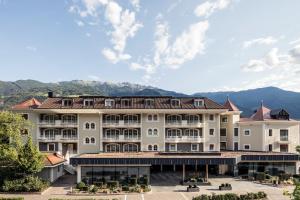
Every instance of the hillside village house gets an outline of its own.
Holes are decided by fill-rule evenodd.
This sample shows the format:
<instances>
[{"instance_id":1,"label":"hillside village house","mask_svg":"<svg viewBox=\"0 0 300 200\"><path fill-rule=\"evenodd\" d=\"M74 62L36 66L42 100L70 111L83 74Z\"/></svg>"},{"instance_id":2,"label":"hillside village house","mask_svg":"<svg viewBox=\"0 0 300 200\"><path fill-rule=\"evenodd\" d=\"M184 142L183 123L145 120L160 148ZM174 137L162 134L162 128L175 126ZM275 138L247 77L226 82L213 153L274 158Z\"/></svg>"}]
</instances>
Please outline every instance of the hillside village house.
<instances>
[{"instance_id":1,"label":"hillside village house","mask_svg":"<svg viewBox=\"0 0 300 200\"><path fill-rule=\"evenodd\" d=\"M77 174L77 182L82 180L91 183L103 178L110 180L121 180L131 176L148 176L152 173L163 173L167 171L177 171L181 173L183 179L191 173L198 173L207 179L209 175L216 175L223 174L235 176L244 175L252 175L256 172L266 172L275 175L282 172L294 174L298 172L298 163L299 157L296 153L295 148L299 143L299 121L291 119L288 112L283 109L270 110L263 103L250 118L240 118L241 112L228 98L223 106L207 98L191 97L180 98L168 96L122 97L90 96L68 97L54 97L50 91L48 99L41 103L34 99L29 100L13 107L13 111L21 114L35 125L29 132L42 152L57 152L67 160L64 166L73 166Z\"/></svg>"}]
</instances>

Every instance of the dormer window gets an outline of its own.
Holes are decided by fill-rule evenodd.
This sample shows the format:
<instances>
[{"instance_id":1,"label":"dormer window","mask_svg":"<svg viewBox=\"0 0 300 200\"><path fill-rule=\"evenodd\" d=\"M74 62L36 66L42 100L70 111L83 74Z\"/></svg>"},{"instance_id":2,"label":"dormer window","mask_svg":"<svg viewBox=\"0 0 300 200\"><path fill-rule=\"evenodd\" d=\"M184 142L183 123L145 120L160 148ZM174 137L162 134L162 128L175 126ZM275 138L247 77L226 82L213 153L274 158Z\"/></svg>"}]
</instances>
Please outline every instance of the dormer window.
<instances>
[{"instance_id":1,"label":"dormer window","mask_svg":"<svg viewBox=\"0 0 300 200\"><path fill-rule=\"evenodd\" d=\"M145 107L149 107L154 106L154 99L145 99Z\"/></svg>"},{"instance_id":2,"label":"dormer window","mask_svg":"<svg viewBox=\"0 0 300 200\"><path fill-rule=\"evenodd\" d=\"M105 102L105 107L112 107L114 104L114 100L112 99L106 99Z\"/></svg>"},{"instance_id":3,"label":"dormer window","mask_svg":"<svg viewBox=\"0 0 300 200\"><path fill-rule=\"evenodd\" d=\"M85 99L84 101L84 105L85 107L89 107L94 105L94 100L92 99Z\"/></svg>"},{"instance_id":4,"label":"dormer window","mask_svg":"<svg viewBox=\"0 0 300 200\"><path fill-rule=\"evenodd\" d=\"M62 101L62 105L63 107L67 107L72 106L73 101L71 100L73 99L63 99Z\"/></svg>"},{"instance_id":5,"label":"dormer window","mask_svg":"<svg viewBox=\"0 0 300 200\"><path fill-rule=\"evenodd\" d=\"M121 102L121 106L127 107L131 106L131 101L128 99L122 99Z\"/></svg>"},{"instance_id":6,"label":"dormer window","mask_svg":"<svg viewBox=\"0 0 300 200\"><path fill-rule=\"evenodd\" d=\"M196 107L200 107L204 106L204 101L201 99L195 99L194 102L194 106Z\"/></svg>"},{"instance_id":7,"label":"dormer window","mask_svg":"<svg viewBox=\"0 0 300 200\"><path fill-rule=\"evenodd\" d=\"M171 99L171 106L175 107L179 107L180 105L180 100L178 99Z\"/></svg>"}]
</instances>

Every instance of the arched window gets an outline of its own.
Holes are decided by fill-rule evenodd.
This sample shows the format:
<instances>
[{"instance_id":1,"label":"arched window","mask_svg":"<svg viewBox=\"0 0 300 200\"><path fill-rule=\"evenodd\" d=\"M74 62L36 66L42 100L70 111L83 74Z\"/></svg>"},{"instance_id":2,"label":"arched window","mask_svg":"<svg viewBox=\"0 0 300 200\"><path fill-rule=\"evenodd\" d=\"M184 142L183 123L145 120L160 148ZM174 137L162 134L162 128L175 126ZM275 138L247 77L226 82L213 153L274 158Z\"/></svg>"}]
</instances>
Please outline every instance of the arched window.
<instances>
[{"instance_id":1,"label":"arched window","mask_svg":"<svg viewBox=\"0 0 300 200\"><path fill-rule=\"evenodd\" d=\"M73 115L63 115L62 118L62 122L65 123L76 123L76 117Z\"/></svg>"},{"instance_id":2,"label":"arched window","mask_svg":"<svg viewBox=\"0 0 300 200\"><path fill-rule=\"evenodd\" d=\"M87 121L87 123L85 123L85 129L90 129L90 125Z\"/></svg>"},{"instance_id":3,"label":"arched window","mask_svg":"<svg viewBox=\"0 0 300 200\"><path fill-rule=\"evenodd\" d=\"M158 121L158 115L154 114L156 115L153 115L153 121Z\"/></svg>"},{"instance_id":4,"label":"arched window","mask_svg":"<svg viewBox=\"0 0 300 200\"><path fill-rule=\"evenodd\" d=\"M95 138L93 136L90 140L91 144L95 144Z\"/></svg>"},{"instance_id":5,"label":"arched window","mask_svg":"<svg viewBox=\"0 0 300 200\"><path fill-rule=\"evenodd\" d=\"M158 151L158 146L156 145L154 145L153 148L154 151Z\"/></svg>"},{"instance_id":6,"label":"arched window","mask_svg":"<svg viewBox=\"0 0 300 200\"><path fill-rule=\"evenodd\" d=\"M119 152L120 150L120 145L118 144L107 144L106 147L106 152Z\"/></svg>"},{"instance_id":7,"label":"arched window","mask_svg":"<svg viewBox=\"0 0 300 200\"><path fill-rule=\"evenodd\" d=\"M148 135L151 136L152 136L153 132L152 134L152 129L148 129Z\"/></svg>"},{"instance_id":8,"label":"arched window","mask_svg":"<svg viewBox=\"0 0 300 200\"><path fill-rule=\"evenodd\" d=\"M156 136L158 135L158 130L157 129L153 129L153 135Z\"/></svg>"},{"instance_id":9,"label":"arched window","mask_svg":"<svg viewBox=\"0 0 300 200\"><path fill-rule=\"evenodd\" d=\"M85 139L85 143L88 144L90 143L90 140L87 136Z\"/></svg>"},{"instance_id":10,"label":"arched window","mask_svg":"<svg viewBox=\"0 0 300 200\"><path fill-rule=\"evenodd\" d=\"M148 115L148 121L152 121L152 115Z\"/></svg>"},{"instance_id":11,"label":"arched window","mask_svg":"<svg viewBox=\"0 0 300 200\"><path fill-rule=\"evenodd\" d=\"M180 137L181 137L181 130L179 129L168 129L167 132L167 136L171 138Z\"/></svg>"},{"instance_id":12,"label":"arched window","mask_svg":"<svg viewBox=\"0 0 300 200\"><path fill-rule=\"evenodd\" d=\"M90 127L91 125L91 129L95 129L95 123L91 123Z\"/></svg>"},{"instance_id":13,"label":"arched window","mask_svg":"<svg viewBox=\"0 0 300 200\"><path fill-rule=\"evenodd\" d=\"M152 151L152 145L148 145L148 151Z\"/></svg>"}]
</instances>

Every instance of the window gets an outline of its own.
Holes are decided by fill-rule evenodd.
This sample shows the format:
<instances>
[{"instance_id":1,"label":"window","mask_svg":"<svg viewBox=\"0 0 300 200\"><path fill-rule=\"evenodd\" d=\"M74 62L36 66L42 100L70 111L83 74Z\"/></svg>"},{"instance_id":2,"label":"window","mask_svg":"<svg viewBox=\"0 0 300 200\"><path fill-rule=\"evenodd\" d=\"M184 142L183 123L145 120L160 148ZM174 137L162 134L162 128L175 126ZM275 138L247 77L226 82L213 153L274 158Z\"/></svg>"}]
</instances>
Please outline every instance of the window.
<instances>
[{"instance_id":1,"label":"window","mask_svg":"<svg viewBox=\"0 0 300 200\"><path fill-rule=\"evenodd\" d=\"M84 106L89 107L89 106L93 106L94 104L94 100L92 99L85 99L84 102Z\"/></svg>"},{"instance_id":2,"label":"window","mask_svg":"<svg viewBox=\"0 0 300 200\"><path fill-rule=\"evenodd\" d=\"M145 107L149 107L154 106L154 100L152 99L145 99Z\"/></svg>"},{"instance_id":3,"label":"window","mask_svg":"<svg viewBox=\"0 0 300 200\"><path fill-rule=\"evenodd\" d=\"M182 137L181 130L179 129L168 129L167 132L167 138L181 138Z\"/></svg>"},{"instance_id":4,"label":"window","mask_svg":"<svg viewBox=\"0 0 300 200\"><path fill-rule=\"evenodd\" d=\"M272 152L273 150L273 146L274 145L270 144L269 144L268 148L269 146L269 151Z\"/></svg>"},{"instance_id":5,"label":"window","mask_svg":"<svg viewBox=\"0 0 300 200\"><path fill-rule=\"evenodd\" d=\"M191 144L191 151L199 151L199 145L197 144Z\"/></svg>"},{"instance_id":6,"label":"window","mask_svg":"<svg viewBox=\"0 0 300 200\"><path fill-rule=\"evenodd\" d=\"M222 116L221 119L222 124L223 123L227 123L228 121L228 117L226 116Z\"/></svg>"},{"instance_id":7,"label":"window","mask_svg":"<svg viewBox=\"0 0 300 200\"><path fill-rule=\"evenodd\" d=\"M121 102L121 106L127 107L131 106L131 102L130 99L122 99Z\"/></svg>"},{"instance_id":8,"label":"window","mask_svg":"<svg viewBox=\"0 0 300 200\"><path fill-rule=\"evenodd\" d=\"M175 144L169 144L169 151L176 151L177 149L177 145Z\"/></svg>"},{"instance_id":9,"label":"window","mask_svg":"<svg viewBox=\"0 0 300 200\"><path fill-rule=\"evenodd\" d=\"M250 150L251 149L249 144L245 144L244 146L244 150Z\"/></svg>"},{"instance_id":10,"label":"window","mask_svg":"<svg viewBox=\"0 0 300 200\"><path fill-rule=\"evenodd\" d=\"M249 129L245 130L244 131L244 135L246 136L250 136L251 133Z\"/></svg>"},{"instance_id":11,"label":"window","mask_svg":"<svg viewBox=\"0 0 300 200\"><path fill-rule=\"evenodd\" d=\"M70 99L63 99L62 102L62 106L66 107L71 106L72 106L72 100Z\"/></svg>"},{"instance_id":12,"label":"window","mask_svg":"<svg viewBox=\"0 0 300 200\"><path fill-rule=\"evenodd\" d=\"M91 129L95 129L96 125L95 127L95 123L91 123L90 127L91 125Z\"/></svg>"},{"instance_id":13,"label":"window","mask_svg":"<svg viewBox=\"0 0 300 200\"><path fill-rule=\"evenodd\" d=\"M152 136L153 134L152 129L148 129L148 136Z\"/></svg>"},{"instance_id":14,"label":"window","mask_svg":"<svg viewBox=\"0 0 300 200\"><path fill-rule=\"evenodd\" d=\"M61 166L58 166L57 169L58 172L62 171L61 170Z\"/></svg>"},{"instance_id":15,"label":"window","mask_svg":"<svg viewBox=\"0 0 300 200\"><path fill-rule=\"evenodd\" d=\"M214 136L214 131L216 130L212 129L209 129L209 134L210 136Z\"/></svg>"},{"instance_id":16,"label":"window","mask_svg":"<svg viewBox=\"0 0 300 200\"><path fill-rule=\"evenodd\" d=\"M220 131L220 136L225 137L226 137L227 133L225 132L227 132L226 128L221 128Z\"/></svg>"},{"instance_id":17,"label":"window","mask_svg":"<svg viewBox=\"0 0 300 200\"><path fill-rule=\"evenodd\" d=\"M158 151L158 145L154 145L153 148L154 151Z\"/></svg>"},{"instance_id":18,"label":"window","mask_svg":"<svg viewBox=\"0 0 300 200\"><path fill-rule=\"evenodd\" d=\"M226 150L227 145L226 142L220 142L220 149L222 150Z\"/></svg>"},{"instance_id":19,"label":"window","mask_svg":"<svg viewBox=\"0 0 300 200\"><path fill-rule=\"evenodd\" d=\"M269 129L268 133L269 131L269 136L272 136L272 131L273 133L272 129Z\"/></svg>"},{"instance_id":20,"label":"window","mask_svg":"<svg viewBox=\"0 0 300 200\"><path fill-rule=\"evenodd\" d=\"M175 107L179 107L180 105L180 100L178 99L171 99L171 106Z\"/></svg>"},{"instance_id":21,"label":"window","mask_svg":"<svg viewBox=\"0 0 300 200\"><path fill-rule=\"evenodd\" d=\"M48 151L50 152L55 151L55 144L53 143L49 143L48 146Z\"/></svg>"},{"instance_id":22,"label":"window","mask_svg":"<svg viewBox=\"0 0 300 200\"><path fill-rule=\"evenodd\" d=\"M209 121L214 121L214 116L215 115L211 114L209 116Z\"/></svg>"},{"instance_id":23,"label":"window","mask_svg":"<svg viewBox=\"0 0 300 200\"><path fill-rule=\"evenodd\" d=\"M158 119L158 115L157 114L151 115L150 113L147 117L147 120L150 121L156 121L157 123Z\"/></svg>"},{"instance_id":24,"label":"window","mask_svg":"<svg viewBox=\"0 0 300 200\"><path fill-rule=\"evenodd\" d=\"M119 152L120 150L120 145L118 144L108 144L104 147L106 148L106 152Z\"/></svg>"},{"instance_id":25,"label":"window","mask_svg":"<svg viewBox=\"0 0 300 200\"><path fill-rule=\"evenodd\" d=\"M88 129L86 130L90 129L90 125L87 121L87 123L85 123L85 129Z\"/></svg>"},{"instance_id":26,"label":"window","mask_svg":"<svg viewBox=\"0 0 300 200\"><path fill-rule=\"evenodd\" d=\"M22 114L20 115L24 118L22 119L28 120L28 114Z\"/></svg>"},{"instance_id":27,"label":"window","mask_svg":"<svg viewBox=\"0 0 300 200\"><path fill-rule=\"evenodd\" d=\"M90 140L87 136L85 139L85 144L89 144L90 142Z\"/></svg>"},{"instance_id":28,"label":"window","mask_svg":"<svg viewBox=\"0 0 300 200\"><path fill-rule=\"evenodd\" d=\"M234 128L234 136L237 137L238 137L239 133L239 128Z\"/></svg>"},{"instance_id":29,"label":"window","mask_svg":"<svg viewBox=\"0 0 300 200\"><path fill-rule=\"evenodd\" d=\"M195 99L194 102L194 106L196 107L200 107L204 106L204 101L201 99Z\"/></svg>"},{"instance_id":30,"label":"window","mask_svg":"<svg viewBox=\"0 0 300 200\"><path fill-rule=\"evenodd\" d=\"M123 148L124 152L137 152L138 150L138 145L136 144L124 144Z\"/></svg>"},{"instance_id":31,"label":"window","mask_svg":"<svg viewBox=\"0 0 300 200\"><path fill-rule=\"evenodd\" d=\"M209 147L209 151L214 151L214 144L210 144Z\"/></svg>"},{"instance_id":32,"label":"window","mask_svg":"<svg viewBox=\"0 0 300 200\"><path fill-rule=\"evenodd\" d=\"M281 129L280 132L280 141L288 141L288 130L284 129Z\"/></svg>"},{"instance_id":33,"label":"window","mask_svg":"<svg viewBox=\"0 0 300 200\"><path fill-rule=\"evenodd\" d=\"M112 99L106 99L105 102L105 107L112 107L114 104L114 100Z\"/></svg>"},{"instance_id":34,"label":"window","mask_svg":"<svg viewBox=\"0 0 300 200\"><path fill-rule=\"evenodd\" d=\"M153 129L153 135L156 136L158 135L158 130L157 129Z\"/></svg>"},{"instance_id":35,"label":"window","mask_svg":"<svg viewBox=\"0 0 300 200\"><path fill-rule=\"evenodd\" d=\"M234 142L234 151L238 151L239 149L239 143L238 142Z\"/></svg>"},{"instance_id":36,"label":"window","mask_svg":"<svg viewBox=\"0 0 300 200\"><path fill-rule=\"evenodd\" d=\"M148 121L152 121L153 117L152 119L152 115L148 115L148 119L147 117Z\"/></svg>"},{"instance_id":37,"label":"window","mask_svg":"<svg viewBox=\"0 0 300 200\"><path fill-rule=\"evenodd\" d=\"M148 145L148 151L152 151L152 145Z\"/></svg>"},{"instance_id":38,"label":"window","mask_svg":"<svg viewBox=\"0 0 300 200\"><path fill-rule=\"evenodd\" d=\"M156 114L154 115L153 116L153 121L158 121L158 115Z\"/></svg>"},{"instance_id":39,"label":"window","mask_svg":"<svg viewBox=\"0 0 300 200\"><path fill-rule=\"evenodd\" d=\"M93 136L90 140L91 144L95 144L95 138Z\"/></svg>"},{"instance_id":40,"label":"window","mask_svg":"<svg viewBox=\"0 0 300 200\"><path fill-rule=\"evenodd\" d=\"M288 152L288 145L282 144L284 145L280 145L280 152Z\"/></svg>"}]
</instances>

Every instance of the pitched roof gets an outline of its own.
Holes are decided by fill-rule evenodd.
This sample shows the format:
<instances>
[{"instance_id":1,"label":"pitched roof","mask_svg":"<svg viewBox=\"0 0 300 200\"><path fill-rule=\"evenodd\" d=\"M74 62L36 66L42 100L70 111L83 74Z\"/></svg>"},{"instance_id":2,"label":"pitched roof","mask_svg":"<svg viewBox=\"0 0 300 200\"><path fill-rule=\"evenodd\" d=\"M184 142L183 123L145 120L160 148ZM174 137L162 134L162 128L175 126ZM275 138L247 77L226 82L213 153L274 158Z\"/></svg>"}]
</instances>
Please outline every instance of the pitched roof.
<instances>
[{"instance_id":1,"label":"pitched roof","mask_svg":"<svg viewBox=\"0 0 300 200\"><path fill-rule=\"evenodd\" d=\"M239 111L238 107L228 98L227 99L225 103L224 102L224 107L225 107L230 111Z\"/></svg>"},{"instance_id":2,"label":"pitched roof","mask_svg":"<svg viewBox=\"0 0 300 200\"><path fill-rule=\"evenodd\" d=\"M223 106L207 98L189 97L150 97L152 96L146 97L106 97L100 96L102 97L65 97L67 98L62 97L48 98L37 108L42 109L227 109ZM62 106L62 99L72 99L72 106ZM112 107L105 107L105 99L113 99L115 102ZM180 106L175 107L170 104L171 99L180 99ZM203 99L204 105L200 107L194 105L194 99ZM84 99L93 99L94 103L92 106L84 106ZM145 106L145 99L153 99L154 101L153 105L149 106ZM121 100L128 99L132 102L129 106L122 105Z\"/></svg>"},{"instance_id":3,"label":"pitched roof","mask_svg":"<svg viewBox=\"0 0 300 200\"><path fill-rule=\"evenodd\" d=\"M250 118L256 121L263 121L269 119L271 119L270 113L271 111L270 109L266 107L262 104L260 107Z\"/></svg>"},{"instance_id":4,"label":"pitched roof","mask_svg":"<svg viewBox=\"0 0 300 200\"><path fill-rule=\"evenodd\" d=\"M47 153L45 156L44 161L44 165L47 167L49 167L64 163L66 160L62 157L56 153Z\"/></svg>"},{"instance_id":5,"label":"pitched roof","mask_svg":"<svg viewBox=\"0 0 300 200\"><path fill-rule=\"evenodd\" d=\"M29 109L36 108L41 105L41 101L40 103L37 99L34 98L31 98L31 99L24 101L16 105L12 106L12 109L19 110L25 109Z\"/></svg>"}]
</instances>

